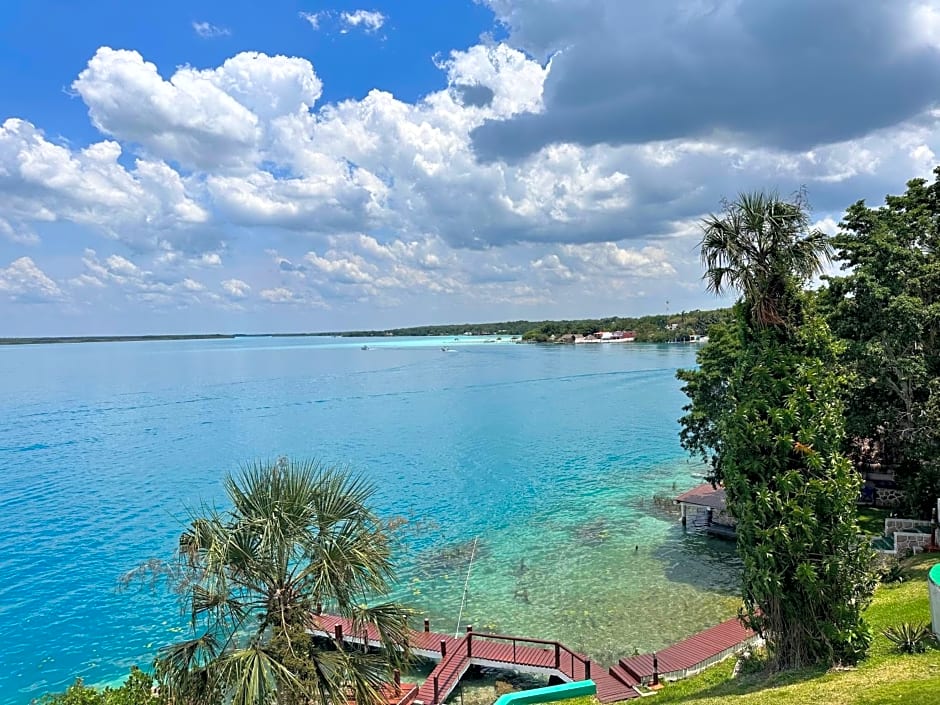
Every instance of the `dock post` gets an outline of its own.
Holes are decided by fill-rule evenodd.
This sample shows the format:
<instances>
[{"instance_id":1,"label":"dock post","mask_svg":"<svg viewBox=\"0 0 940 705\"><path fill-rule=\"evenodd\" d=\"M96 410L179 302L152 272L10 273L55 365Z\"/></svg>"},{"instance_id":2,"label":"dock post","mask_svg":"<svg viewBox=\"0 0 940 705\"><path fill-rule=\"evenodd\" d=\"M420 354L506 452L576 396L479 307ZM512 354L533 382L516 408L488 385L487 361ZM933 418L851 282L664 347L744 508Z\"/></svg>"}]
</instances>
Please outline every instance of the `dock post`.
<instances>
[{"instance_id":1,"label":"dock post","mask_svg":"<svg viewBox=\"0 0 940 705\"><path fill-rule=\"evenodd\" d=\"M587 658L584 662L585 680L591 680L591 660Z\"/></svg>"},{"instance_id":2,"label":"dock post","mask_svg":"<svg viewBox=\"0 0 940 705\"><path fill-rule=\"evenodd\" d=\"M321 616L323 608L322 603L318 602L317 604L316 602L316 614Z\"/></svg>"},{"instance_id":3,"label":"dock post","mask_svg":"<svg viewBox=\"0 0 940 705\"><path fill-rule=\"evenodd\" d=\"M442 661L446 656L446 640L442 639L441 641L440 639L440 649Z\"/></svg>"},{"instance_id":4,"label":"dock post","mask_svg":"<svg viewBox=\"0 0 940 705\"><path fill-rule=\"evenodd\" d=\"M439 683L438 676L435 675L433 679L433 703L439 703Z\"/></svg>"},{"instance_id":5,"label":"dock post","mask_svg":"<svg viewBox=\"0 0 940 705\"><path fill-rule=\"evenodd\" d=\"M556 642L554 645L555 657L555 668L558 669L560 668L560 643Z\"/></svg>"},{"instance_id":6,"label":"dock post","mask_svg":"<svg viewBox=\"0 0 940 705\"><path fill-rule=\"evenodd\" d=\"M472 632L473 630L473 629L472 625L467 625L466 627L466 631L468 634Z\"/></svg>"},{"instance_id":7,"label":"dock post","mask_svg":"<svg viewBox=\"0 0 940 705\"><path fill-rule=\"evenodd\" d=\"M430 620L427 618L425 618L423 624L424 628L424 632L430 632Z\"/></svg>"},{"instance_id":8,"label":"dock post","mask_svg":"<svg viewBox=\"0 0 940 705\"><path fill-rule=\"evenodd\" d=\"M334 634L336 640L341 646L343 642L343 627L341 623L337 623L334 628Z\"/></svg>"},{"instance_id":9,"label":"dock post","mask_svg":"<svg viewBox=\"0 0 940 705\"><path fill-rule=\"evenodd\" d=\"M400 670L396 668L393 671L393 680L395 687L396 693L399 693L401 688L401 675Z\"/></svg>"},{"instance_id":10,"label":"dock post","mask_svg":"<svg viewBox=\"0 0 940 705\"><path fill-rule=\"evenodd\" d=\"M472 631L468 630L466 637L467 653L467 658L472 658L472 639L473 635Z\"/></svg>"},{"instance_id":11,"label":"dock post","mask_svg":"<svg viewBox=\"0 0 940 705\"><path fill-rule=\"evenodd\" d=\"M680 502L680 507L681 524L684 528L687 523L687 507L684 502Z\"/></svg>"},{"instance_id":12,"label":"dock post","mask_svg":"<svg viewBox=\"0 0 940 705\"><path fill-rule=\"evenodd\" d=\"M652 685L656 686L659 685L658 660L656 653L654 651L653 656L653 666Z\"/></svg>"}]
</instances>

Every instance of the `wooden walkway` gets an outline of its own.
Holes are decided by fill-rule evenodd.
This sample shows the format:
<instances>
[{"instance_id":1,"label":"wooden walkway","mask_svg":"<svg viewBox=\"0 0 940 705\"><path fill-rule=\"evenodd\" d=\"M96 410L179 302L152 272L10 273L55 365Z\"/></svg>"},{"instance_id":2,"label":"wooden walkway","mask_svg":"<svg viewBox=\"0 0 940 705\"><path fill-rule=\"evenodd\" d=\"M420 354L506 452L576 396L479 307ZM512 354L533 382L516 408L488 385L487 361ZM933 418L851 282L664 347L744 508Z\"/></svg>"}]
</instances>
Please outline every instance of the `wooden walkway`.
<instances>
[{"instance_id":1,"label":"wooden walkway","mask_svg":"<svg viewBox=\"0 0 940 705\"><path fill-rule=\"evenodd\" d=\"M426 619L424 631L411 631L410 644L413 653L439 662L416 694L411 690L399 704L439 705L450 695L471 666L498 668L555 676L568 682L592 679L597 687L597 698L602 703L612 703L641 697L636 686L654 682L654 665L659 678L677 678L697 672L739 650L756 637L735 619L724 623L676 644L655 655L649 654L623 659L607 670L559 642L475 632L469 626L465 635L457 637L431 631ZM350 620L327 614L314 615L312 633L346 643L382 648L378 634L373 627L355 634Z\"/></svg>"}]
</instances>

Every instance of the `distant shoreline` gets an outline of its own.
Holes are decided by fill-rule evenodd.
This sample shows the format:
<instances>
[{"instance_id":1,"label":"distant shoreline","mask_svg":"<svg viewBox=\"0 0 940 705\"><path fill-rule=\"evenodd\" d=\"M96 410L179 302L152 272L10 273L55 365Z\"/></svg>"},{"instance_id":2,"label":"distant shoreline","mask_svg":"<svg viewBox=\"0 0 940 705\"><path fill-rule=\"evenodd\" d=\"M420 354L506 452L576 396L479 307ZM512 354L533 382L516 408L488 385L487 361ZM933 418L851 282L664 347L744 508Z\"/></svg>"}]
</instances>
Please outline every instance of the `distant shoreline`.
<instances>
[{"instance_id":1,"label":"distant shoreline","mask_svg":"<svg viewBox=\"0 0 940 705\"><path fill-rule=\"evenodd\" d=\"M613 317L594 319L531 321L520 320L486 323L468 323L420 326L379 330L357 330L283 333L231 333L73 336L0 337L0 346L105 342L137 342L203 340L218 340L242 338L307 337L468 337L520 336L526 342L554 342L566 336L585 338L600 331L631 331L636 342L674 342L684 336L704 336L711 325L720 321L731 312L729 308L704 311L697 310L671 314L660 314L629 318ZM597 342L612 342L606 338Z\"/></svg>"},{"instance_id":2,"label":"distant shoreline","mask_svg":"<svg viewBox=\"0 0 940 705\"><path fill-rule=\"evenodd\" d=\"M118 342L136 342L163 341L194 340L231 339L238 337L246 337L233 334L212 334L170 335L145 335L133 336L129 335L109 336L79 336L45 337L0 338L0 346L50 344L75 343Z\"/></svg>"}]
</instances>

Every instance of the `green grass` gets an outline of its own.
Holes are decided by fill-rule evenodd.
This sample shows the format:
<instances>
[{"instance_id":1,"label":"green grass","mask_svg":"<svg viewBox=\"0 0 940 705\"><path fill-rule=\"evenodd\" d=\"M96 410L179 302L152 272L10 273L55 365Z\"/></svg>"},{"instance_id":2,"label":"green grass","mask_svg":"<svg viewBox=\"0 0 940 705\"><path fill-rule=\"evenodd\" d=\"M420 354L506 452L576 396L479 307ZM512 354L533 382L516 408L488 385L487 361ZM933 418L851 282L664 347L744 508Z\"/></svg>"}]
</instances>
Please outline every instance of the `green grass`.
<instances>
[{"instance_id":1,"label":"green grass","mask_svg":"<svg viewBox=\"0 0 940 705\"><path fill-rule=\"evenodd\" d=\"M558 705L599 705L599 702L595 696L588 695L557 701Z\"/></svg>"},{"instance_id":2,"label":"green grass","mask_svg":"<svg viewBox=\"0 0 940 705\"><path fill-rule=\"evenodd\" d=\"M868 535L879 536L884 535L884 519L889 516L890 510L864 506L858 508L858 522L862 532Z\"/></svg>"},{"instance_id":3,"label":"green grass","mask_svg":"<svg viewBox=\"0 0 940 705\"><path fill-rule=\"evenodd\" d=\"M757 674L732 679L733 658L693 678L667 685L655 698L656 705L671 703L692 703L702 705L878 705L885 703L902 703L906 705L936 705L940 700L940 649L932 648L922 655L900 655L881 633L882 629L903 621L917 622L930 620L926 575L930 566L937 562L936 556L915 556L907 562L910 580L901 584L880 586L865 616L875 635L868 658L855 669L826 671L819 669L768 676Z\"/></svg>"}]
</instances>

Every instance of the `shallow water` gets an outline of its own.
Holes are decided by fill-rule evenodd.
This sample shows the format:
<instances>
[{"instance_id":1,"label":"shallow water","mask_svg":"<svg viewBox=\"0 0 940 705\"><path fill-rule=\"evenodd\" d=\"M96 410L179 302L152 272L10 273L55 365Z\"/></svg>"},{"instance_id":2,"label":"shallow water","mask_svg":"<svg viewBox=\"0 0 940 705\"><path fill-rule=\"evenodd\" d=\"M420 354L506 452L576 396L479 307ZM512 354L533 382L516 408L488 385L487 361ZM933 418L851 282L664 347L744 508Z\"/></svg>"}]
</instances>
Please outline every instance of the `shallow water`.
<instances>
[{"instance_id":1,"label":"shallow water","mask_svg":"<svg viewBox=\"0 0 940 705\"><path fill-rule=\"evenodd\" d=\"M685 533L651 498L692 487L698 468L685 460L675 434L683 400L674 369L695 363L689 346L615 345L547 347L448 339L377 339L255 338L233 340L0 347L0 639L0 704L13 705L66 686L77 674L96 684L122 677L131 663L147 664L158 646L179 636L180 618L171 597L114 590L118 576L149 556L169 557L189 509L221 498L221 476L249 460L289 455L349 464L377 484L376 509L385 517L404 516L398 594L444 632L472 622L475 628L562 640L604 662L639 649L655 649L734 614L736 567L728 545Z\"/></svg>"}]
</instances>

